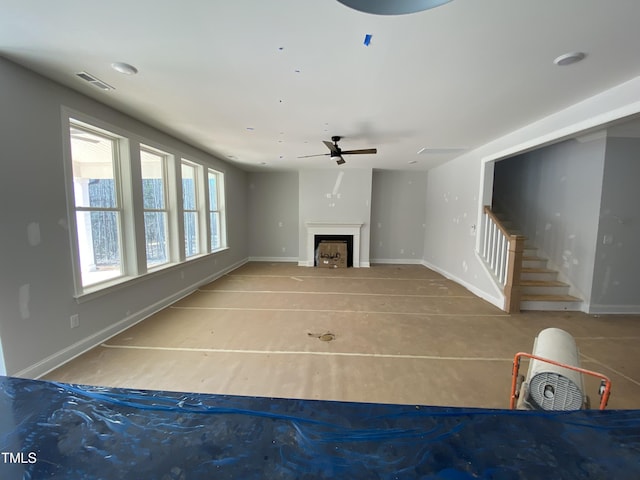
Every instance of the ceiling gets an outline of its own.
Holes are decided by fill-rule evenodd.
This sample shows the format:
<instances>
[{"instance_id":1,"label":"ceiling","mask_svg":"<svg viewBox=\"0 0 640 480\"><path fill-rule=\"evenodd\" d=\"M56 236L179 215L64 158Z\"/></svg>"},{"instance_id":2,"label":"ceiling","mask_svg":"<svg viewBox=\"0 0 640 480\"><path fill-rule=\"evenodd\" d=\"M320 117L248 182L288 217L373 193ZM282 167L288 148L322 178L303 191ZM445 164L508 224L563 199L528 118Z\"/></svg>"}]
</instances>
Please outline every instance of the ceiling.
<instances>
[{"instance_id":1,"label":"ceiling","mask_svg":"<svg viewBox=\"0 0 640 480\"><path fill-rule=\"evenodd\" d=\"M0 54L59 82L144 121L247 170L315 168L373 168L425 170L577 102L639 75L640 3L636 0L573 0L551 1L498 0L455 0L434 9L408 15L378 16L353 10L335 0L183 0L175 3L152 0L93 2L82 0L0 0ZM298 156L329 153L323 142L335 134L344 137L340 144L343 149L378 148L377 155L347 156L347 164L339 167L326 156L302 159ZM558 55L576 50L587 54L581 63L560 67L552 62ZM85 71L116 88L107 93L79 79L75 73ZM139 69L138 75L124 75L111 69L112 62L127 62Z\"/></svg>"}]
</instances>

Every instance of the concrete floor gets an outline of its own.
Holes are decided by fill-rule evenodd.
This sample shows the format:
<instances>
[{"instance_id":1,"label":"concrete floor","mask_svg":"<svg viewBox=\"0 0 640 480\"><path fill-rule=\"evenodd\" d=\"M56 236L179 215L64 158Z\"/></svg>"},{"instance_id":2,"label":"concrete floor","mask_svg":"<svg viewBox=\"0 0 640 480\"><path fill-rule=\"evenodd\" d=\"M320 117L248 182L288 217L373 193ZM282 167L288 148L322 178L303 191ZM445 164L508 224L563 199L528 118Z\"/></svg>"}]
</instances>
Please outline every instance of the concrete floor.
<instances>
[{"instance_id":1,"label":"concrete floor","mask_svg":"<svg viewBox=\"0 0 640 480\"><path fill-rule=\"evenodd\" d=\"M572 312L529 312L510 316L431 270L418 265L377 265L367 269L326 269L299 267L292 264L248 263L45 376L47 380L131 388L347 401L508 408L513 355L520 351L531 352L535 335L546 327L560 327L573 335L580 349L582 367L608 375L614 384L608 408L640 408L640 352L636 346L640 337L640 316L595 316ZM599 382L584 378L594 407L600 401L597 392ZM520 371L526 375L526 361Z\"/></svg>"}]
</instances>

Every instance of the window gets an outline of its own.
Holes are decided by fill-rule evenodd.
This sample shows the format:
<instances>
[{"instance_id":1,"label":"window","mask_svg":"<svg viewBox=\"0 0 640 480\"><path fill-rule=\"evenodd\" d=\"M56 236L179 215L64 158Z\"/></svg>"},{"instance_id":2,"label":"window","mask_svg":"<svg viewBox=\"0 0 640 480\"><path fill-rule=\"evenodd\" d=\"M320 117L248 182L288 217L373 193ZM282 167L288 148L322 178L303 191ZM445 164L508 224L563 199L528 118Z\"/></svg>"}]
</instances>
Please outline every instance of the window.
<instances>
[{"instance_id":1,"label":"window","mask_svg":"<svg viewBox=\"0 0 640 480\"><path fill-rule=\"evenodd\" d=\"M208 183L209 197L208 202L210 233L210 250L213 251L222 248L226 246L226 242L224 214L224 174L209 168L208 173Z\"/></svg>"},{"instance_id":2,"label":"window","mask_svg":"<svg viewBox=\"0 0 640 480\"><path fill-rule=\"evenodd\" d=\"M82 287L91 285L123 275L122 246L122 217L118 146L119 139L115 134L91 129L84 125L76 122L70 122L70 137L73 179L73 193L80 273Z\"/></svg>"},{"instance_id":3,"label":"window","mask_svg":"<svg viewBox=\"0 0 640 480\"><path fill-rule=\"evenodd\" d=\"M68 124L65 128L66 146L64 153L69 226L73 253L74 285L77 298L100 295L117 285L182 262L194 260L206 254L226 247L224 185L224 173L208 168L202 161L181 158L180 152L154 144L120 128L63 108Z\"/></svg>"},{"instance_id":4,"label":"window","mask_svg":"<svg viewBox=\"0 0 640 480\"><path fill-rule=\"evenodd\" d=\"M168 229L168 205L167 198L166 165L168 154L150 148L142 145L140 151L144 221L147 269L158 266L169 262Z\"/></svg>"},{"instance_id":5,"label":"window","mask_svg":"<svg viewBox=\"0 0 640 480\"><path fill-rule=\"evenodd\" d=\"M181 166L184 222L184 237L185 245L184 252L186 258L196 255L200 252L199 241L200 243L198 216L199 218L198 185L197 186L198 175L197 166L187 161L183 161Z\"/></svg>"}]
</instances>

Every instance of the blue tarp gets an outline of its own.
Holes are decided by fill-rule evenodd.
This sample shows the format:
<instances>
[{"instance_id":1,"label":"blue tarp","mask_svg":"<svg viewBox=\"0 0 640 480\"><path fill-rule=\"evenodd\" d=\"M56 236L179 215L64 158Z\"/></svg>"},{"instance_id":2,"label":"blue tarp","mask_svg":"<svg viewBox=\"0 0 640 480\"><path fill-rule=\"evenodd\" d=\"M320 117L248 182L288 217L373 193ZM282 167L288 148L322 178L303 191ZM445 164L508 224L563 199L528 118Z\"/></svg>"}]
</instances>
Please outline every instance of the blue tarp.
<instances>
[{"instance_id":1,"label":"blue tarp","mask_svg":"<svg viewBox=\"0 0 640 480\"><path fill-rule=\"evenodd\" d=\"M0 479L144 479L173 480L214 479L436 479L451 480L474 479L640 479L640 410L556 412L495 410L268 398L104 388L0 377Z\"/></svg>"}]
</instances>

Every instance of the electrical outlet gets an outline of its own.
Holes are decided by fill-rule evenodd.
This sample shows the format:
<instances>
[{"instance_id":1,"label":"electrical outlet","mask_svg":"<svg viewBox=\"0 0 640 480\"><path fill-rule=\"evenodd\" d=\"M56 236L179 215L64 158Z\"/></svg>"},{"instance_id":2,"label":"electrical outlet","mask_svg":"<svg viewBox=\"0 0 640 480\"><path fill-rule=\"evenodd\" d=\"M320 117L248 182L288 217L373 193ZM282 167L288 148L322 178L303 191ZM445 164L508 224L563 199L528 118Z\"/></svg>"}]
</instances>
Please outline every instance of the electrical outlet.
<instances>
[{"instance_id":1,"label":"electrical outlet","mask_svg":"<svg viewBox=\"0 0 640 480\"><path fill-rule=\"evenodd\" d=\"M70 328L75 328L79 327L79 315L77 314L75 314L70 317Z\"/></svg>"}]
</instances>

